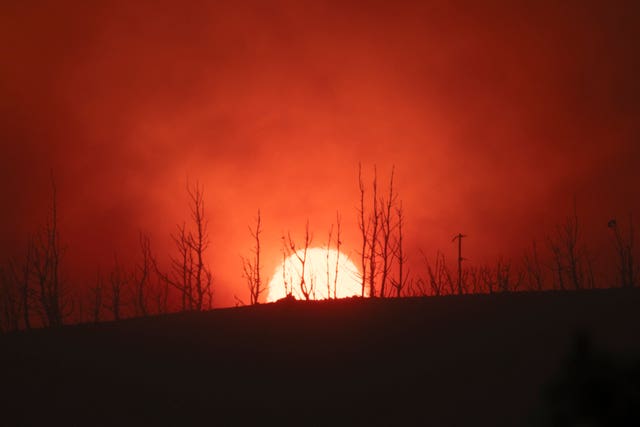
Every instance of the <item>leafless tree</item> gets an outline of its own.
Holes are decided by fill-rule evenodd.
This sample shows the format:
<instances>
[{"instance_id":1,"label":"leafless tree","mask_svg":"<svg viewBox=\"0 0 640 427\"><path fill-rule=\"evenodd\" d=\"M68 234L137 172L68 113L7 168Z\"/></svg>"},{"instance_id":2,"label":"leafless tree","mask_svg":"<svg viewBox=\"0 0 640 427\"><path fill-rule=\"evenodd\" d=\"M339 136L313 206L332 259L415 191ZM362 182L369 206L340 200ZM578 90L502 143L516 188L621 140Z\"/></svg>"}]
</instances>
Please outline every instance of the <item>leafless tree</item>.
<instances>
[{"instance_id":1,"label":"leafless tree","mask_svg":"<svg viewBox=\"0 0 640 427\"><path fill-rule=\"evenodd\" d=\"M483 287L481 269L477 267L469 267L466 273L469 279L470 289L471 294L477 294L482 292Z\"/></svg>"},{"instance_id":2,"label":"leafless tree","mask_svg":"<svg viewBox=\"0 0 640 427\"><path fill-rule=\"evenodd\" d=\"M96 280L94 286L90 290L90 298L91 306L90 304L91 317L94 323L98 323L101 319L101 315L103 304L103 299L104 281L101 273L99 268L96 275Z\"/></svg>"},{"instance_id":3,"label":"leafless tree","mask_svg":"<svg viewBox=\"0 0 640 427\"><path fill-rule=\"evenodd\" d=\"M305 228L305 235L304 242L301 248L298 249L289 232L288 236L288 248L291 252L298 260L300 263L301 268L299 285L300 291L306 300L311 299L315 292L315 278L311 274L311 279L308 284L305 277L305 272L307 260L307 255L309 246L312 240L312 236L309 231L309 221L307 220Z\"/></svg>"},{"instance_id":4,"label":"leafless tree","mask_svg":"<svg viewBox=\"0 0 640 427\"><path fill-rule=\"evenodd\" d=\"M496 291L497 285L497 279L494 275L492 269L486 266L480 267L480 276L485 288L486 293L492 294Z\"/></svg>"},{"instance_id":5,"label":"leafless tree","mask_svg":"<svg viewBox=\"0 0 640 427\"><path fill-rule=\"evenodd\" d=\"M258 303L260 296L265 290L262 283L260 258L261 254L260 235L262 231L261 226L261 217L260 210L258 210L255 229L249 228L251 236L255 243L253 250L252 258L249 259L242 257L243 273L246 279L250 294L250 303L253 305Z\"/></svg>"},{"instance_id":6,"label":"leafless tree","mask_svg":"<svg viewBox=\"0 0 640 427\"><path fill-rule=\"evenodd\" d=\"M123 313L122 311L123 307L123 295L129 283L127 274L119 262L117 255L114 255L114 266L109 276L110 288L111 292L110 297L110 304L108 308L113 315L114 320L120 320Z\"/></svg>"},{"instance_id":7,"label":"leafless tree","mask_svg":"<svg viewBox=\"0 0 640 427\"><path fill-rule=\"evenodd\" d=\"M521 284L523 279L523 272L514 272L512 268L512 263L508 260L506 261L499 257L496 267L495 272L496 283L499 291L506 292L517 291Z\"/></svg>"},{"instance_id":8,"label":"leafless tree","mask_svg":"<svg viewBox=\"0 0 640 427\"><path fill-rule=\"evenodd\" d=\"M388 280L393 260L391 243L391 237L393 232L396 227L392 220L393 212L393 208L397 201L397 197L394 193L393 183L394 177L394 168L392 168L387 199L381 198L379 202L380 206L380 239L379 244L380 248L380 256L382 264L380 286L380 297L384 298L386 295L386 284ZM396 281L392 286L398 291L397 285L404 286L404 284ZM374 216L377 214L374 209ZM377 222L374 218L374 224ZM375 181L374 188L375 190Z\"/></svg>"},{"instance_id":9,"label":"leafless tree","mask_svg":"<svg viewBox=\"0 0 640 427\"><path fill-rule=\"evenodd\" d=\"M38 307L45 325L53 327L62 325L64 318L72 313L74 307L61 279L60 268L64 250L61 245L58 226L57 191L54 179L51 176L51 183L52 195L48 219L44 228L37 235L33 242L31 259L33 263L31 267L36 279L36 294L39 305Z\"/></svg>"},{"instance_id":10,"label":"leafless tree","mask_svg":"<svg viewBox=\"0 0 640 427\"><path fill-rule=\"evenodd\" d=\"M547 236L547 243L552 253L552 263L550 267L553 273L553 281L555 289L565 290L566 288L564 280L565 268L563 262L562 250L560 245L553 239Z\"/></svg>"},{"instance_id":11,"label":"leafless tree","mask_svg":"<svg viewBox=\"0 0 640 427\"><path fill-rule=\"evenodd\" d=\"M204 259L205 253L210 244L210 240L208 232L208 221L205 215L203 187L197 184L192 188L188 187L188 191L191 201L191 216L195 229L194 233L190 235L189 242L196 262L195 269L195 310L201 310L204 308L211 308L212 296L212 275L210 270L204 263Z\"/></svg>"},{"instance_id":12,"label":"leafless tree","mask_svg":"<svg viewBox=\"0 0 640 427\"><path fill-rule=\"evenodd\" d=\"M534 239L532 243L531 248L526 251L524 255L524 265L528 281L529 289L533 290L542 291L543 287L542 268L537 247L537 243Z\"/></svg>"},{"instance_id":13,"label":"leafless tree","mask_svg":"<svg viewBox=\"0 0 640 427\"><path fill-rule=\"evenodd\" d=\"M572 216L567 217L564 223L556 228L555 235L547 238L548 244L552 253L552 269L554 272L554 281L561 290L565 290L568 284L574 289L579 290L584 287L585 271L585 255L586 247L582 242L576 208L574 202L574 211Z\"/></svg>"},{"instance_id":14,"label":"leafless tree","mask_svg":"<svg viewBox=\"0 0 640 427\"><path fill-rule=\"evenodd\" d=\"M177 256L171 256L171 269L169 273L164 272L154 263L155 271L163 282L175 288L181 293L182 303L182 310L201 310L210 308L212 304L213 292L212 283L213 279L211 271L204 261L206 252L210 244L208 229L208 221L205 214L203 187L197 183L193 187L187 184L192 230L188 230L186 223L178 225L178 233L172 236L177 252Z\"/></svg>"},{"instance_id":15,"label":"leafless tree","mask_svg":"<svg viewBox=\"0 0 640 427\"><path fill-rule=\"evenodd\" d=\"M615 219L609 221L609 228L613 229L618 259L618 271L620 283L622 287L632 287L637 286L638 278L640 272L638 267L635 263L633 254L635 239L633 220L630 215L628 228L626 231L622 230L618 223Z\"/></svg>"},{"instance_id":16,"label":"leafless tree","mask_svg":"<svg viewBox=\"0 0 640 427\"><path fill-rule=\"evenodd\" d=\"M326 279L327 295L327 299L331 299L331 282L330 273L331 269L330 262L331 246L333 230L333 224L331 224L328 235L328 239L326 247Z\"/></svg>"},{"instance_id":17,"label":"leafless tree","mask_svg":"<svg viewBox=\"0 0 640 427\"><path fill-rule=\"evenodd\" d=\"M431 295L436 296L444 295L446 291L446 286L448 285L451 293L453 288L453 284L450 273L447 267L443 253L437 252L435 259L435 264L432 266L425 254L421 251L422 258L426 267L429 280Z\"/></svg>"},{"instance_id":18,"label":"leafless tree","mask_svg":"<svg viewBox=\"0 0 640 427\"><path fill-rule=\"evenodd\" d=\"M576 290L582 289L582 285L583 279L582 275L581 256L578 245L579 243L579 225L576 210L574 205L574 213L572 217L568 217L563 226L562 229L568 266L571 282Z\"/></svg>"},{"instance_id":19,"label":"leafless tree","mask_svg":"<svg viewBox=\"0 0 640 427\"><path fill-rule=\"evenodd\" d=\"M17 292L19 307L21 314L23 326L27 330L31 328L31 317L32 303L34 296L31 287L31 276L33 245L32 239L27 239L27 244L24 259L13 258L9 260L7 271L8 278L15 287Z\"/></svg>"},{"instance_id":20,"label":"leafless tree","mask_svg":"<svg viewBox=\"0 0 640 427\"><path fill-rule=\"evenodd\" d=\"M366 221L365 204L365 189L362 177L362 167L359 162L358 175L359 182L360 202L358 212L358 224L362 241L360 256L361 260L361 267L362 271L361 276L361 296L365 297L365 292L367 280L367 261L368 257L367 253L368 241L368 222Z\"/></svg>"},{"instance_id":21,"label":"leafless tree","mask_svg":"<svg viewBox=\"0 0 640 427\"><path fill-rule=\"evenodd\" d=\"M5 331L17 331L19 328L19 324L21 316L21 309L18 285L13 279L12 275L4 268L0 267L0 332Z\"/></svg>"},{"instance_id":22,"label":"leafless tree","mask_svg":"<svg viewBox=\"0 0 640 427\"><path fill-rule=\"evenodd\" d=\"M339 270L340 254L340 250L342 242L341 241L341 217L338 211L336 214L337 233L336 238L336 250L337 254L336 255L335 270L333 288L333 295L334 299L337 298L337 287Z\"/></svg>"},{"instance_id":23,"label":"leafless tree","mask_svg":"<svg viewBox=\"0 0 640 427\"><path fill-rule=\"evenodd\" d=\"M403 290L407 286L408 280L408 271L405 271L405 267L407 260L407 256L404 251L403 240L403 231L404 217L402 204L401 203L396 207L397 223L397 236L393 252L397 263L398 269L397 277L391 281L393 287L396 292L396 297L401 297ZM384 264L386 269L387 262L385 262Z\"/></svg>"},{"instance_id":24,"label":"leafless tree","mask_svg":"<svg viewBox=\"0 0 640 427\"><path fill-rule=\"evenodd\" d=\"M148 234L141 232L139 234L139 240L141 255L141 259L135 266L133 278L133 304L136 315L145 316L148 314L148 302L150 294L150 278L153 271L153 267L156 263L151 250L150 238Z\"/></svg>"},{"instance_id":25,"label":"leafless tree","mask_svg":"<svg viewBox=\"0 0 640 427\"><path fill-rule=\"evenodd\" d=\"M369 242L369 291L372 298L376 297L376 288L377 260L377 251L379 235L380 212L378 208L377 183L377 170L374 166L374 175L372 187L372 207L373 211L370 218L370 234L368 238Z\"/></svg>"},{"instance_id":26,"label":"leafless tree","mask_svg":"<svg viewBox=\"0 0 640 427\"><path fill-rule=\"evenodd\" d=\"M169 283L163 280L159 280L157 284L157 290L155 294L156 309L159 314L166 314L169 310L168 300L169 294Z\"/></svg>"},{"instance_id":27,"label":"leafless tree","mask_svg":"<svg viewBox=\"0 0 640 427\"><path fill-rule=\"evenodd\" d=\"M287 277L287 271L286 264L288 256L289 249L286 241L284 235L282 237L282 253L283 259L282 278L285 294L287 297L291 297L293 292L293 287L292 282L290 277Z\"/></svg>"}]
</instances>

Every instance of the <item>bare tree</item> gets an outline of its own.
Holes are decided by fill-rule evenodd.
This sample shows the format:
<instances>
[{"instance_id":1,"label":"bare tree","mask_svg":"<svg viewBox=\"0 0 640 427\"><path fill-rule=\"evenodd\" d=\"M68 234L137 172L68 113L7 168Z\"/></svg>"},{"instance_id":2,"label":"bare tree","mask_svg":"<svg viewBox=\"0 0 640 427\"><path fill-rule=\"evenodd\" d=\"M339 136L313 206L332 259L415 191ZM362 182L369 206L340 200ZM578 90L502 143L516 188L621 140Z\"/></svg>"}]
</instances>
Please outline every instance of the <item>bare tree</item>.
<instances>
[{"instance_id":1,"label":"bare tree","mask_svg":"<svg viewBox=\"0 0 640 427\"><path fill-rule=\"evenodd\" d=\"M286 265L289 251L287 243L283 234L282 239L282 253L283 259L282 278L285 294L287 297L291 297L293 292L293 288L291 280L292 279L287 277L287 270Z\"/></svg>"},{"instance_id":2,"label":"bare tree","mask_svg":"<svg viewBox=\"0 0 640 427\"><path fill-rule=\"evenodd\" d=\"M556 228L555 235L547 238L548 245L552 252L552 269L554 272L554 282L560 290L566 290L567 284L577 290L583 289L585 274L585 254L586 248L581 241L579 223L574 202L574 211L572 216L567 217L564 223Z\"/></svg>"},{"instance_id":3,"label":"bare tree","mask_svg":"<svg viewBox=\"0 0 640 427\"><path fill-rule=\"evenodd\" d=\"M331 299L331 285L330 270L331 272L330 262L331 246L333 230L333 224L331 224L328 235L328 239L326 247L326 279L327 295L327 299Z\"/></svg>"},{"instance_id":4,"label":"bare tree","mask_svg":"<svg viewBox=\"0 0 640 427\"><path fill-rule=\"evenodd\" d=\"M255 229L249 228L251 236L255 242L252 258L250 259L242 257L243 271L250 293L250 303L253 305L258 303L260 296L265 290L262 283L260 257L261 253L260 236L262 231L261 226L261 217L260 210L258 210Z\"/></svg>"},{"instance_id":5,"label":"bare tree","mask_svg":"<svg viewBox=\"0 0 640 427\"><path fill-rule=\"evenodd\" d=\"M380 213L378 209L377 182L377 170L374 165L374 175L372 187L373 194L372 197L372 207L373 211L370 218L369 253L369 287L370 297L376 297L376 282L375 284L377 269L377 250L379 234Z\"/></svg>"},{"instance_id":6,"label":"bare tree","mask_svg":"<svg viewBox=\"0 0 640 427\"><path fill-rule=\"evenodd\" d=\"M563 262L562 250L560 246L556 241L549 237L547 237L547 243L552 253L552 264L550 268L554 274L553 277L554 288L562 290L565 290L566 288L564 280L565 268Z\"/></svg>"},{"instance_id":7,"label":"bare tree","mask_svg":"<svg viewBox=\"0 0 640 427\"><path fill-rule=\"evenodd\" d=\"M126 273L120 264L116 255L114 255L114 266L109 276L111 294L110 297L110 304L108 308L113 315L114 320L120 320L123 313L122 311L123 307L123 295L128 284L128 278Z\"/></svg>"},{"instance_id":8,"label":"bare tree","mask_svg":"<svg viewBox=\"0 0 640 427\"><path fill-rule=\"evenodd\" d=\"M450 273L446 265L445 259L443 254L439 252L436 253L435 264L432 266L425 254L421 251L422 258L426 267L429 280L429 285L432 296L437 296L444 295L446 291L446 286L448 285L452 294L453 284Z\"/></svg>"},{"instance_id":9,"label":"bare tree","mask_svg":"<svg viewBox=\"0 0 640 427\"><path fill-rule=\"evenodd\" d=\"M36 292L40 313L45 325L53 327L62 325L64 318L73 312L72 302L65 290L60 275L60 267L63 254L58 227L57 192L55 182L52 175L51 182L52 195L48 219L44 228L37 235L33 242L32 251L32 267L36 280Z\"/></svg>"},{"instance_id":10,"label":"bare tree","mask_svg":"<svg viewBox=\"0 0 640 427\"><path fill-rule=\"evenodd\" d=\"M24 259L20 261L16 258L10 259L7 272L11 281L16 287L18 293L18 297L23 326L27 330L31 328L31 313L33 296L33 292L31 288L31 276L33 245L33 240L28 238Z\"/></svg>"},{"instance_id":11,"label":"bare tree","mask_svg":"<svg viewBox=\"0 0 640 427\"><path fill-rule=\"evenodd\" d=\"M506 261L501 258L499 258L496 266L495 273L497 288L502 292L506 292L517 291L521 284L524 276L522 272L514 272L512 268L512 263L508 260Z\"/></svg>"},{"instance_id":12,"label":"bare tree","mask_svg":"<svg viewBox=\"0 0 640 427\"><path fill-rule=\"evenodd\" d=\"M177 252L177 256L171 256L171 268L169 273L165 273L154 263L154 269L165 285L170 285L175 288L181 293L182 303L182 310L201 310L212 307L213 290L212 283L213 277L210 269L204 262L206 252L210 244L208 229L208 221L205 214L203 187L197 183L192 187L187 184L187 190L193 230L188 230L186 223L177 226L178 232L172 236Z\"/></svg>"},{"instance_id":13,"label":"bare tree","mask_svg":"<svg viewBox=\"0 0 640 427\"><path fill-rule=\"evenodd\" d=\"M542 270L542 266L539 257L536 240L532 242L531 248L526 250L524 257L524 264L529 285L529 289L533 290L542 291L543 287Z\"/></svg>"},{"instance_id":14,"label":"bare tree","mask_svg":"<svg viewBox=\"0 0 640 427\"><path fill-rule=\"evenodd\" d=\"M197 184L192 188L187 188L191 201L191 215L195 230L188 240L196 262L195 267L194 281L195 289L195 310L201 310L204 308L211 308L212 298L212 275L210 270L204 263L204 259L205 253L209 246L210 242L208 231L208 221L205 215L203 187Z\"/></svg>"},{"instance_id":15,"label":"bare tree","mask_svg":"<svg viewBox=\"0 0 640 427\"><path fill-rule=\"evenodd\" d=\"M336 250L337 254L336 255L335 270L333 288L333 295L334 299L337 298L337 287L339 270L340 254L340 250L342 242L341 241L341 217L338 211L336 214L337 233L336 238Z\"/></svg>"},{"instance_id":16,"label":"bare tree","mask_svg":"<svg viewBox=\"0 0 640 427\"><path fill-rule=\"evenodd\" d=\"M304 244L299 250L297 247L289 232L288 235L288 248L291 252L297 258L300 263L301 268L299 285L300 291L306 300L311 299L315 292L315 280L311 280L307 284L305 276L305 272L307 260L307 254L309 246L312 240L312 236L309 231L309 222L307 219L305 230ZM315 279L312 274L310 279Z\"/></svg>"},{"instance_id":17,"label":"bare tree","mask_svg":"<svg viewBox=\"0 0 640 427\"><path fill-rule=\"evenodd\" d=\"M396 259L398 268L397 278L392 280L392 285L396 292L396 297L400 297L404 288L406 287L408 280L408 272L405 271L405 267L407 260L407 256L404 251L403 242L403 229L404 217L402 204L400 203L396 209L397 221L397 227L398 231L393 253ZM385 261L385 269L387 263Z\"/></svg>"},{"instance_id":18,"label":"bare tree","mask_svg":"<svg viewBox=\"0 0 640 427\"><path fill-rule=\"evenodd\" d=\"M616 248L618 257L618 271L620 283L622 287L632 287L637 286L639 272L639 268L635 263L633 254L635 239L634 229L632 217L630 215L628 228L625 234L615 219L609 221L608 225L614 232Z\"/></svg>"},{"instance_id":19,"label":"bare tree","mask_svg":"<svg viewBox=\"0 0 640 427\"><path fill-rule=\"evenodd\" d=\"M99 268L96 275L96 280L94 286L90 290L91 304L90 309L91 313L91 317L94 323L100 322L103 304L103 299L104 281L101 273Z\"/></svg>"},{"instance_id":20,"label":"bare tree","mask_svg":"<svg viewBox=\"0 0 640 427\"><path fill-rule=\"evenodd\" d=\"M380 286L380 297L384 298L386 295L386 285L390 272L393 259L392 255L391 240L391 236L396 226L392 223L393 206L395 205L397 196L395 195L393 190L394 168L392 168L389 186L389 191L387 199L380 198L380 230L381 238L379 243L380 249L380 256L382 263ZM400 283L395 283L394 288ZM377 213L374 210L374 215Z\"/></svg>"},{"instance_id":21,"label":"bare tree","mask_svg":"<svg viewBox=\"0 0 640 427\"><path fill-rule=\"evenodd\" d=\"M578 246L579 242L579 225L575 205L574 206L574 212L572 217L568 217L563 226L562 229L566 254L571 282L576 290L582 289L583 276L582 274L581 257Z\"/></svg>"},{"instance_id":22,"label":"bare tree","mask_svg":"<svg viewBox=\"0 0 640 427\"><path fill-rule=\"evenodd\" d=\"M156 263L151 250L150 236L140 231L139 236L139 240L141 255L141 259L135 266L133 278L133 304L136 315L145 316L148 314L148 302L150 289L150 278L153 267Z\"/></svg>"},{"instance_id":23,"label":"bare tree","mask_svg":"<svg viewBox=\"0 0 640 427\"><path fill-rule=\"evenodd\" d=\"M487 267L488 266L483 266L480 270L480 276L485 288L486 293L491 294L495 292L497 285L497 278L495 278L491 268Z\"/></svg>"},{"instance_id":24,"label":"bare tree","mask_svg":"<svg viewBox=\"0 0 640 427\"><path fill-rule=\"evenodd\" d=\"M362 167L359 162L358 174L360 197L360 201L358 213L358 224L362 240L361 253L360 252L362 274L361 289L361 296L365 297L365 292L367 276L367 261L368 257L367 253L368 241L368 223L365 219L365 189L362 177Z\"/></svg>"},{"instance_id":25,"label":"bare tree","mask_svg":"<svg viewBox=\"0 0 640 427\"><path fill-rule=\"evenodd\" d=\"M13 279L12 275L7 271L0 267L0 332L5 331L16 331L19 329L19 325L21 314L20 309L21 309L18 285Z\"/></svg>"}]
</instances>

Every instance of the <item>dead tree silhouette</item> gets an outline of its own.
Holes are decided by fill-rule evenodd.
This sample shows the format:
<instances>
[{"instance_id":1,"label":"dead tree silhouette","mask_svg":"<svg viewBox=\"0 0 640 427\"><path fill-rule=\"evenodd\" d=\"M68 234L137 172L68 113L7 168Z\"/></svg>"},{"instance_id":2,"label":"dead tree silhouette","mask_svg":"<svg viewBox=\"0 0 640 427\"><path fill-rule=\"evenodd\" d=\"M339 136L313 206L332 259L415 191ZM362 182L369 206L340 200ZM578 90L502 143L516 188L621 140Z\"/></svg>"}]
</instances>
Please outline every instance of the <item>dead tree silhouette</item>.
<instances>
[{"instance_id":1,"label":"dead tree silhouette","mask_svg":"<svg viewBox=\"0 0 640 427\"><path fill-rule=\"evenodd\" d=\"M114 321L120 320L123 313L123 295L129 283L127 274L120 263L116 254L114 256L114 266L109 276L110 290L110 303L107 308L112 313Z\"/></svg>"},{"instance_id":2,"label":"dead tree silhouette","mask_svg":"<svg viewBox=\"0 0 640 427\"><path fill-rule=\"evenodd\" d=\"M155 261L151 249L150 237L147 233L139 232L139 240L141 255L141 259L136 265L134 270L133 283L134 287L133 304L136 315L145 316L148 314L148 304L150 289L150 278Z\"/></svg>"},{"instance_id":3,"label":"dead tree silhouette","mask_svg":"<svg viewBox=\"0 0 640 427\"><path fill-rule=\"evenodd\" d=\"M164 272L154 262L154 269L162 281L176 289L181 293L182 311L191 310L199 311L211 308L213 295L213 278L210 268L204 262L205 256L210 244L208 228L208 220L205 213L204 198L204 188L197 182L194 186L186 185L192 229L188 230L185 222L177 226L178 232L172 236L178 256L171 256L171 266L169 274Z\"/></svg>"},{"instance_id":4,"label":"dead tree silhouette","mask_svg":"<svg viewBox=\"0 0 640 427\"><path fill-rule=\"evenodd\" d=\"M309 221L307 220L305 228L305 234L303 248L298 249L289 232L287 236L288 248L300 263L301 269L299 287L301 293L305 300L310 300L315 291L315 280L310 280L308 284L305 277L305 273L308 249L313 237L309 231Z\"/></svg>"},{"instance_id":5,"label":"dead tree silhouette","mask_svg":"<svg viewBox=\"0 0 640 427\"><path fill-rule=\"evenodd\" d=\"M569 286L576 290L583 289L590 267L588 264L590 262L586 255L586 246L582 240L576 206L574 201L573 214L565 219L564 223L556 227L555 234L547 237L547 243L552 253L552 266L551 268L554 272L554 282L557 288L564 290Z\"/></svg>"},{"instance_id":6,"label":"dead tree silhouette","mask_svg":"<svg viewBox=\"0 0 640 427\"><path fill-rule=\"evenodd\" d=\"M626 233L622 230L617 221L613 219L608 222L608 227L614 232L615 242L618 258L618 271L621 287L635 287L637 283L639 268L634 264L633 250L634 248L635 238L632 215L629 216L629 225Z\"/></svg>"},{"instance_id":7,"label":"dead tree silhouette","mask_svg":"<svg viewBox=\"0 0 640 427\"><path fill-rule=\"evenodd\" d=\"M337 287L339 270L340 250L342 244L341 237L341 216L338 211L336 214L337 233L336 238L336 250L337 254L336 255L335 270L333 288L333 299L337 298Z\"/></svg>"},{"instance_id":8,"label":"dead tree silhouette","mask_svg":"<svg viewBox=\"0 0 640 427\"><path fill-rule=\"evenodd\" d=\"M104 281L100 269L98 269L96 276L96 280L94 286L90 290L90 309L91 317L94 323L99 323L101 319L101 315L103 304L103 299Z\"/></svg>"},{"instance_id":9,"label":"dead tree silhouette","mask_svg":"<svg viewBox=\"0 0 640 427\"><path fill-rule=\"evenodd\" d=\"M0 267L0 332L9 331L17 331L19 328L19 323L21 315L20 311L19 294L19 290L17 284L6 270Z\"/></svg>"},{"instance_id":10,"label":"dead tree silhouette","mask_svg":"<svg viewBox=\"0 0 640 427\"><path fill-rule=\"evenodd\" d=\"M403 231L404 217L402 204L400 203L396 209L397 221L397 236L393 251L398 267L397 278L392 279L391 283L395 291L395 296L399 298L409 282L409 271L404 269L407 262L407 256L404 250L403 239Z\"/></svg>"},{"instance_id":11,"label":"dead tree silhouette","mask_svg":"<svg viewBox=\"0 0 640 427\"><path fill-rule=\"evenodd\" d=\"M377 182L377 169L374 165L374 175L372 187L372 212L369 220L370 224L369 247L369 296L372 298L376 297L376 285L377 263L377 250L379 234L380 213L378 209Z\"/></svg>"},{"instance_id":12,"label":"dead tree silhouette","mask_svg":"<svg viewBox=\"0 0 640 427\"><path fill-rule=\"evenodd\" d=\"M61 279L61 264L64 253L64 249L61 244L58 222L57 195L57 187L52 173L50 181L51 185L51 197L47 221L45 227L38 233L33 241L32 264L31 268L35 275L36 287L36 296L38 303L38 309L45 325L52 327L61 326L65 317L69 316L73 310L73 302L69 297L65 285Z\"/></svg>"},{"instance_id":13,"label":"dead tree silhouette","mask_svg":"<svg viewBox=\"0 0 640 427\"><path fill-rule=\"evenodd\" d=\"M260 296L265 291L261 278L261 267L260 260L261 252L260 235L262 231L261 224L261 215L260 210L258 210L256 220L255 229L249 228L251 236L255 243L253 250L252 258L250 259L242 257L243 271L243 275L245 276L250 294L250 304L253 305L258 304Z\"/></svg>"},{"instance_id":14,"label":"dead tree silhouette","mask_svg":"<svg viewBox=\"0 0 640 427\"><path fill-rule=\"evenodd\" d=\"M362 242L360 255L361 267L362 270L361 275L361 296L365 297L365 292L367 280L367 261L368 257L367 253L368 241L368 223L365 219L365 190L364 183L362 179L362 167L360 162L358 168L358 178L360 198L359 200L358 219L358 224Z\"/></svg>"},{"instance_id":15,"label":"dead tree silhouette","mask_svg":"<svg viewBox=\"0 0 640 427\"><path fill-rule=\"evenodd\" d=\"M393 260L391 242L391 237L397 226L397 223L393 223L392 219L393 213L393 208L397 201L397 197L394 193L393 181L394 179L394 168L392 168L387 199L381 198L379 202L380 206L381 220L380 228L381 234L381 239L379 243L380 256L382 263L380 286L380 297L384 298L386 295L386 286L390 272Z\"/></svg>"},{"instance_id":16,"label":"dead tree silhouette","mask_svg":"<svg viewBox=\"0 0 640 427\"><path fill-rule=\"evenodd\" d=\"M326 279L327 295L327 299L331 299L331 282L330 273L331 269L330 264L330 257L331 251L330 251L332 239L333 229L333 224L331 224L328 235L328 238L326 248Z\"/></svg>"},{"instance_id":17,"label":"dead tree silhouette","mask_svg":"<svg viewBox=\"0 0 640 427\"><path fill-rule=\"evenodd\" d=\"M524 267L527 275L529 287L530 290L542 291L543 287L542 266L540 260L536 241L534 239L530 248L524 253Z\"/></svg>"}]
</instances>

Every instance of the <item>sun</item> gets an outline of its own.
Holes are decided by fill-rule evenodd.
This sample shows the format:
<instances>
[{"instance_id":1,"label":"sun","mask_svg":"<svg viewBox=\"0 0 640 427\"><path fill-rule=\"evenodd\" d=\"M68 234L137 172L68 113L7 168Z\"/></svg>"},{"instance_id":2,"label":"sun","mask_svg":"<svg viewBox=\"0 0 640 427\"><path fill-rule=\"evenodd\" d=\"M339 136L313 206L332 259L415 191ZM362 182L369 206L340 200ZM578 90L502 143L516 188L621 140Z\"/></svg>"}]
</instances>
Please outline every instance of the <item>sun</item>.
<instances>
[{"instance_id":1,"label":"sun","mask_svg":"<svg viewBox=\"0 0 640 427\"><path fill-rule=\"evenodd\" d=\"M312 299L342 298L351 296L362 295L361 277L358 269L352 261L344 254L332 249L315 247L307 249L303 285L301 278L302 264L300 260L304 255L304 251L300 250L286 258L279 267L277 267L268 285L267 301L272 302L285 297L289 292L297 299L302 300L306 299L305 292ZM336 278L336 265L337 267L337 281Z\"/></svg>"}]
</instances>

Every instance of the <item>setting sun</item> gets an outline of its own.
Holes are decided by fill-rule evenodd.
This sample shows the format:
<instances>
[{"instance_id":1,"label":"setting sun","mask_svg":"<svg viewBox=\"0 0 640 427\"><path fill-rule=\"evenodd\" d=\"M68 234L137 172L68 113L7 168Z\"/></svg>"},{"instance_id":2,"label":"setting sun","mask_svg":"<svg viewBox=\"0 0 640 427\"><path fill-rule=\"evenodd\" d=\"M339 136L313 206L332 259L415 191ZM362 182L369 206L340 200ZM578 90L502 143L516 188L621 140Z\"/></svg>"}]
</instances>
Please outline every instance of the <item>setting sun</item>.
<instances>
[{"instance_id":1,"label":"setting sun","mask_svg":"<svg viewBox=\"0 0 640 427\"><path fill-rule=\"evenodd\" d=\"M299 258L304 258L304 251L300 250L286 258L283 262L275 271L269 283L267 301L272 302L284 297L289 291L297 299L306 299L304 292L308 293L310 299L343 298L362 294L361 280L359 271L352 261L344 254L333 249L319 248L308 248L306 255L306 260L304 268L304 285L301 280L302 263Z\"/></svg>"}]
</instances>

